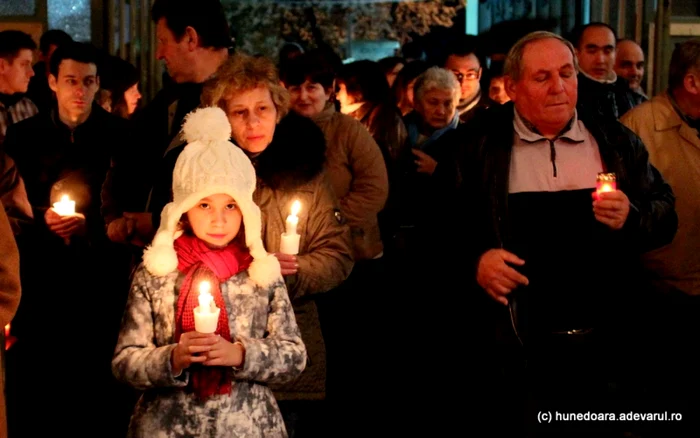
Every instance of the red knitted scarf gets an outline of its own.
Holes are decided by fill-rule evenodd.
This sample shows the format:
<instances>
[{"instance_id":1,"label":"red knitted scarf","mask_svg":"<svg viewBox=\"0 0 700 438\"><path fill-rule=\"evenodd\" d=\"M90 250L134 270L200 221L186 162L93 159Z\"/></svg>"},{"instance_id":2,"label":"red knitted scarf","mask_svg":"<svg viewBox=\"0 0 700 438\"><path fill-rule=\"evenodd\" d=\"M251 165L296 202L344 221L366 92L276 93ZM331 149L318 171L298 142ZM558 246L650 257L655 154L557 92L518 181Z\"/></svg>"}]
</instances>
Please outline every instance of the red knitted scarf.
<instances>
[{"instance_id":1,"label":"red knitted scarf","mask_svg":"<svg viewBox=\"0 0 700 438\"><path fill-rule=\"evenodd\" d=\"M252 260L248 250L234 242L221 249L211 249L197 237L184 234L173 243L179 260L178 270L186 276L181 285L177 306L175 339L178 343L182 333L195 330L194 319L194 310L198 305L199 286L202 281L208 281L211 286L210 292L216 305L220 310L216 333L229 342L232 341L225 304L221 293L220 284L240 272L248 268ZM195 394L204 399L215 394L229 394L232 387L231 373L227 367L201 366L195 363L190 369L190 385Z\"/></svg>"}]
</instances>

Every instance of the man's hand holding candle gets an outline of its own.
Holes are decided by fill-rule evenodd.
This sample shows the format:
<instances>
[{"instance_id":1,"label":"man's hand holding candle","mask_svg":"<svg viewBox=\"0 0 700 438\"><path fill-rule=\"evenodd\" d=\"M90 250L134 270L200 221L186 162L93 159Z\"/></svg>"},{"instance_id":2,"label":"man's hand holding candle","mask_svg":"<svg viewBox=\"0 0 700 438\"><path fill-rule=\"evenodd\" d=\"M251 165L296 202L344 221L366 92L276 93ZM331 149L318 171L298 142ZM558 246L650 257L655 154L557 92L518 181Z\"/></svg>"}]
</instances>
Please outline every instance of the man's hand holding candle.
<instances>
[{"instance_id":1,"label":"man's hand holding candle","mask_svg":"<svg viewBox=\"0 0 700 438\"><path fill-rule=\"evenodd\" d=\"M606 225L614 230L618 230L622 228L628 216L630 207L629 198L621 191L615 190L611 191L598 193L593 192L593 209L596 220Z\"/></svg>"},{"instance_id":2,"label":"man's hand holding candle","mask_svg":"<svg viewBox=\"0 0 700 438\"><path fill-rule=\"evenodd\" d=\"M528 285L530 281L507 263L509 263L519 266L524 265L525 261L519 258L514 254L502 249L492 249L487 251L480 257L477 270L477 282L491 297L502 304L507 305L508 301L506 295L510 294L518 285Z\"/></svg>"},{"instance_id":3,"label":"man's hand holding candle","mask_svg":"<svg viewBox=\"0 0 700 438\"><path fill-rule=\"evenodd\" d=\"M67 239L76 234L84 234L85 230L85 216L79 213L75 213L69 216L60 216L54 209L50 208L46 211L44 218L49 230L60 237Z\"/></svg>"}]
</instances>

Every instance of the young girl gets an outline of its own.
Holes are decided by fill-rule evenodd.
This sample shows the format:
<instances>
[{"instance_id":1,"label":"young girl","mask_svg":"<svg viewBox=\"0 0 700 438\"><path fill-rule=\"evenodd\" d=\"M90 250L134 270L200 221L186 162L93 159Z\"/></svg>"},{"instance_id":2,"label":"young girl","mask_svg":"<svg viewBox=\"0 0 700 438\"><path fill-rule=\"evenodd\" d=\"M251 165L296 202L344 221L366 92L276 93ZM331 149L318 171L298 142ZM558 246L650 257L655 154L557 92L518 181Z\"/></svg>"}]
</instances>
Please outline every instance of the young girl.
<instances>
[{"instance_id":1,"label":"young girl","mask_svg":"<svg viewBox=\"0 0 700 438\"><path fill-rule=\"evenodd\" d=\"M116 377L144 392L135 409L129 427L129 437L285 437L287 433L274 397L266 384L272 382L286 382L301 374L306 364L306 353L276 258L266 253L261 240L261 213L252 199L256 181L255 169L243 152L228 141L231 129L224 111L217 108L204 108L191 113L186 119L183 130L187 145L179 157L173 173L173 201L164 208L160 227L151 246L145 251L144 262L135 273L112 365ZM220 310L215 334L195 332L194 308L198 306L200 286L205 281L209 282L214 303Z\"/></svg>"}]
</instances>

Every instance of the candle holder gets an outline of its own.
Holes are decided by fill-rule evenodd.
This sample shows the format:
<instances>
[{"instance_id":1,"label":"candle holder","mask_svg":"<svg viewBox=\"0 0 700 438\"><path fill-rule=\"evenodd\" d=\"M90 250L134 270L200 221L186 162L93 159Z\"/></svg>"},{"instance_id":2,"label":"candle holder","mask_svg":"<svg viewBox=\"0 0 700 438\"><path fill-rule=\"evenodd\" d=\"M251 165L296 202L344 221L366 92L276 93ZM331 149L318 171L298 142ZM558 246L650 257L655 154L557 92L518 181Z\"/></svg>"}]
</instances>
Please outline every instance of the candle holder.
<instances>
[{"instance_id":1,"label":"candle holder","mask_svg":"<svg viewBox=\"0 0 700 438\"><path fill-rule=\"evenodd\" d=\"M602 172L597 174L596 191L597 199L601 193L610 192L617 190L616 179L616 173L608 173Z\"/></svg>"},{"instance_id":2,"label":"candle holder","mask_svg":"<svg viewBox=\"0 0 700 438\"><path fill-rule=\"evenodd\" d=\"M284 254L297 255L299 251L300 240L300 236L297 232L297 227L299 219L297 216L301 208L301 203L297 200L292 204L291 213L286 220L286 231L281 235L280 252Z\"/></svg>"},{"instance_id":3,"label":"candle holder","mask_svg":"<svg viewBox=\"0 0 700 438\"><path fill-rule=\"evenodd\" d=\"M218 325L220 309L216 307L212 296L209 292L211 286L206 280L199 285L199 296L198 298L199 306L194 309L194 314L195 330L200 333L215 333Z\"/></svg>"}]
</instances>

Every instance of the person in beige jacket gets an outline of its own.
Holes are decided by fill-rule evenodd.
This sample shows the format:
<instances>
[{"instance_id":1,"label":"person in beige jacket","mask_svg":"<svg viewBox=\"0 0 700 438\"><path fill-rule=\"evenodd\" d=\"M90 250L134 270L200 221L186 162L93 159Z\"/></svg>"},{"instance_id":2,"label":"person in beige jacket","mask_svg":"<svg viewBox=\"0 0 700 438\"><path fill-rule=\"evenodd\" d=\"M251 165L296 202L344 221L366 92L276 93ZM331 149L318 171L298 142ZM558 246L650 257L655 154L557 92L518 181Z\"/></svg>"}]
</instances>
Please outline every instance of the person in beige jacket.
<instances>
[{"instance_id":1,"label":"person in beige jacket","mask_svg":"<svg viewBox=\"0 0 700 438\"><path fill-rule=\"evenodd\" d=\"M0 329L2 329L11 321L15 314L19 304L21 292L19 273L19 256L13 233L7 216L1 202L0 205L0 254L3 254L0 258ZM0 378L0 438L7 438L7 423L4 384L5 379L4 372L5 368L4 363L4 351L0 356L0 369L4 373ZM0 337L3 341L2 347L4 350L4 338Z\"/></svg>"},{"instance_id":2,"label":"person in beige jacket","mask_svg":"<svg viewBox=\"0 0 700 438\"><path fill-rule=\"evenodd\" d=\"M696 401L700 392L700 375L693 369L700 364L694 351L700 340L700 325L697 321L700 310L700 80L700 39L684 42L674 50L670 65L668 90L625 114L620 121L641 138L649 153L650 162L659 170L672 189L675 196L675 206L678 217L678 230L671 243L641 256L656 293L649 309L649 317L644 319L652 325L653 334L659 337L658 342L649 342L665 368L664 372L655 371L667 381L662 383L663 395Z\"/></svg>"},{"instance_id":3,"label":"person in beige jacket","mask_svg":"<svg viewBox=\"0 0 700 438\"><path fill-rule=\"evenodd\" d=\"M360 121L337 111L332 99L337 71L330 54L323 50L314 50L301 55L290 64L283 80L291 96L291 109L298 114L313 120L323 131L327 144L325 165L333 188L351 229L356 264L348 280L338 289L324 298L320 309L324 332L329 352L329 375L330 401L336 422L357 425L357 417L351 415L355 405L364 404L364 419L369 411L378 412L357 390L360 385L381 385L382 372L374 367L358 367L354 364L355 353L344 347L362 338L364 351L379 362L386 363L389 358L382 356L385 352L377 333L386 333L391 326L388 317L392 311L389 301L386 261L377 215L384 209L389 193L387 166L381 151L371 134ZM349 325L354 327L353 331L346 330ZM365 323L357 326L358 319Z\"/></svg>"},{"instance_id":4,"label":"person in beige jacket","mask_svg":"<svg viewBox=\"0 0 700 438\"><path fill-rule=\"evenodd\" d=\"M287 115L289 100L288 92L280 85L275 68L270 60L237 54L223 65L215 79L205 85L202 104L220 106L227 114L232 127L231 136L235 144L244 150L255 166L258 182L253 198L262 211L262 237L266 249L278 257L308 356L305 371L289 384L272 386L290 436L332 436L324 427L324 400L326 396L326 347L321 329L316 300L318 296L335 288L347 278L353 266L350 232L333 191L323 170L325 146L322 132L309 120L294 114ZM301 206L297 228L300 238L298 255L280 254L281 237L293 203L298 200Z\"/></svg>"}]
</instances>

